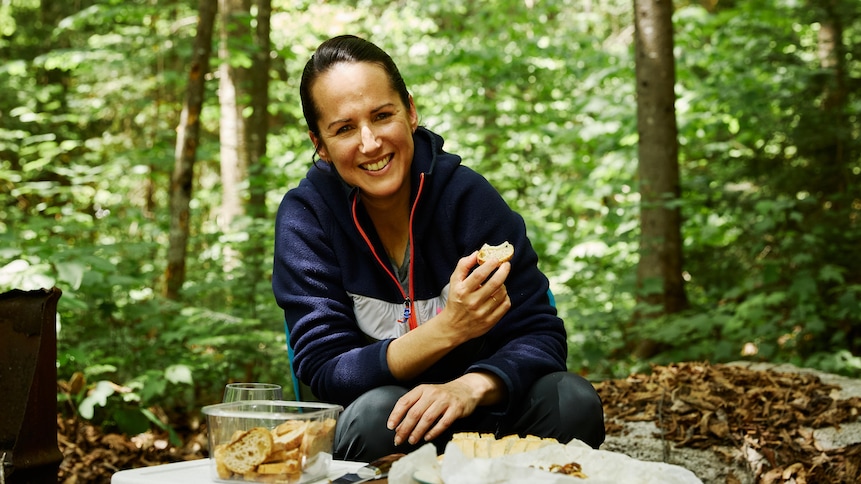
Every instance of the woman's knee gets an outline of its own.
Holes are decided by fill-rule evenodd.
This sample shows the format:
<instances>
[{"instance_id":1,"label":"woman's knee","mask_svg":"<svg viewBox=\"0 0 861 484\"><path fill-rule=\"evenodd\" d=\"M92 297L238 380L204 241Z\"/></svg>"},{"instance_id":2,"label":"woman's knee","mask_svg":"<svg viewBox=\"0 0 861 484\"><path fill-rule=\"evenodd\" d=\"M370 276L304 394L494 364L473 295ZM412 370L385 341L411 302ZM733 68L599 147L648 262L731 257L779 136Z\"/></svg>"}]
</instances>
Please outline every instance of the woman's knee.
<instances>
[{"instance_id":1,"label":"woman's knee","mask_svg":"<svg viewBox=\"0 0 861 484\"><path fill-rule=\"evenodd\" d=\"M599 447L604 441L605 435L603 406L600 397L594 387L589 381L577 374L568 372L556 372L539 379L532 391L541 395L540 399L550 405L556 405L556 418L562 440L579 439L595 448Z\"/></svg>"},{"instance_id":2,"label":"woman's knee","mask_svg":"<svg viewBox=\"0 0 861 484\"><path fill-rule=\"evenodd\" d=\"M386 454L393 452L394 442L394 432L386 427L388 417L397 400L407 392L405 388L394 386L384 386L372 390L362 395L347 407L339 417L335 435L334 454L337 459L365 461L369 461Z\"/></svg>"}]
</instances>

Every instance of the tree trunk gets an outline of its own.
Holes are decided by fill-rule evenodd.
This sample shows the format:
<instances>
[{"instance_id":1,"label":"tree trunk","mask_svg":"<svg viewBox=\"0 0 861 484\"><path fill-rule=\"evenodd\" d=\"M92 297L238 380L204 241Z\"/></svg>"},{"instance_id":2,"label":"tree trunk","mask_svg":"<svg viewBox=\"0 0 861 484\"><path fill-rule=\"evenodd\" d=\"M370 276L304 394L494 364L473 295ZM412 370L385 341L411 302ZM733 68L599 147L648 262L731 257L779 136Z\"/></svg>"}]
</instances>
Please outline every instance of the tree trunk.
<instances>
[{"instance_id":1,"label":"tree trunk","mask_svg":"<svg viewBox=\"0 0 861 484\"><path fill-rule=\"evenodd\" d=\"M248 68L240 66L234 61L250 42L249 32L250 0L219 0L220 6L221 30L219 55L221 62L219 78L219 100L221 108L220 137L220 155L222 194L222 203L218 221L222 232L230 232L233 219L243 213L242 183L247 178L248 162L248 148L246 144L246 121L243 115L250 93L247 86ZM225 255L225 269L229 270L235 263L236 254L229 251Z\"/></svg>"},{"instance_id":2,"label":"tree trunk","mask_svg":"<svg viewBox=\"0 0 861 484\"><path fill-rule=\"evenodd\" d=\"M268 108L269 98L269 80L271 44L270 37L271 0L256 0L257 13L256 14L255 49L250 77L251 85L251 105L252 109L248 124L248 139L249 187L250 191L248 209L250 215L255 218L265 218L267 214L265 205L266 191L265 171L267 150L267 140L269 124Z\"/></svg>"},{"instance_id":3,"label":"tree trunk","mask_svg":"<svg viewBox=\"0 0 861 484\"><path fill-rule=\"evenodd\" d=\"M639 320L678 312L688 307L682 276L681 216L679 207L680 191L677 131L674 104L675 71L674 67L672 17L673 6L671 0L635 0L636 60L638 143L638 171L641 201L641 231L637 280L639 309L634 318L634 325ZM657 349L653 341L645 341L638 344L634 353L641 357L651 356Z\"/></svg>"},{"instance_id":4,"label":"tree trunk","mask_svg":"<svg viewBox=\"0 0 861 484\"><path fill-rule=\"evenodd\" d=\"M845 25L852 25L857 16L857 0L813 0L808 2L820 25L818 33L818 58L820 67L821 91L815 94L820 102L818 111L808 115L811 119L803 124L808 133L799 152L810 157L813 162L806 176L806 190L819 199L818 210L806 216L806 223L815 225L819 234L825 227L834 227L835 232L827 236L828 243L832 245L832 250L824 250L819 254L823 268L832 265L843 268L856 279L861 270L859 259L840 247L857 247L857 240L851 236L851 228L857 224L858 184L851 181L858 178L852 172L858 166L859 154L854 129L852 99L852 78L847 60L851 58L847 51ZM844 334L850 350L855 355L861 354L861 325L853 324L853 318L845 318L835 326L838 333ZM821 281L822 290L831 292L830 285Z\"/></svg>"},{"instance_id":5,"label":"tree trunk","mask_svg":"<svg viewBox=\"0 0 861 484\"><path fill-rule=\"evenodd\" d=\"M816 160L822 171L820 186L811 189L823 193L832 206L832 210L839 210L845 205L842 196L847 190L846 182L850 177L850 171L846 140L851 137L851 124L848 119L847 113L849 109L847 103L849 98L846 61L846 49L843 43L843 22L842 2L838 0L819 0L813 3L821 10L820 28L818 32L818 57L823 72L827 73L823 87L821 109L823 114L821 121L831 126L829 130L817 130L818 144L812 143Z\"/></svg>"},{"instance_id":6,"label":"tree trunk","mask_svg":"<svg viewBox=\"0 0 861 484\"><path fill-rule=\"evenodd\" d=\"M247 148L249 197L246 211L257 223L253 223L251 230L255 230L263 224L269 230L270 224L267 219L266 194L267 139L270 121L268 116L270 57L271 51L270 36L271 0L255 0L256 12L255 49L249 77L251 89L250 103L252 108L248 119L246 144ZM248 284L244 286L250 290L249 300L254 301L255 296L265 291L258 290L257 285L262 282L268 285L263 268L267 268L265 238L252 235L249 239L249 245L244 255ZM251 309L252 315L256 317L256 304L252 304Z\"/></svg>"},{"instance_id":7,"label":"tree trunk","mask_svg":"<svg viewBox=\"0 0 861 484\"><path fill-rule=\"evenodd\" d=\"M178 299L185 278L187 245L189 237L189 208L192 192L193 173L200 133L200 115L203 103L205 76L208 72L214 24L218 6L210 0L199 0L198 26L194 44L185 103L177 131L178 135L175 156L175 166L171 181L170 200L170 226L168 260L165 277L166 281L164 295L170 299Z\"/></svg>"}]
</instances>

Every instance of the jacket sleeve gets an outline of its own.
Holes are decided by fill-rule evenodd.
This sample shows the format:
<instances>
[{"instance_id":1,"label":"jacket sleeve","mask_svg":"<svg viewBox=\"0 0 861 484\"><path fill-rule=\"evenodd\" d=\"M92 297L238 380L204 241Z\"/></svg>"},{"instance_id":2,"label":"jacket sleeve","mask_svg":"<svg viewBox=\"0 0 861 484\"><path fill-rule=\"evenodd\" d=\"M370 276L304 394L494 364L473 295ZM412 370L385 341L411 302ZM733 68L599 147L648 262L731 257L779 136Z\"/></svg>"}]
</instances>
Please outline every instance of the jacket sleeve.
<instances>
[{"instance_id":1,"label":"jacket sleeve","mask_svg":"<svg viewBox=\"0 0 861 484\"><path fill-rule=\"evenodd\" d=\"M499 376L506 384L509 396L508 403L521 401L533 383L540 377L549 373L567 370L567 337L563 322L558 316L548 297L549 282L538 266L538 257L529 240L523 218L512 210L492 185L480 175L463 166L457 184L463 184L448 209L456 234L460 234L467 253L479 248L483 243L498 244L507 240L515 246L511 270L505 285L512 303L511 309L486 336L487 350L466 371L489 371ZM467 211L457 207L471 207Z\"/></svg>"},{"instance_id":2,"label":"jacket sleeve","mask_svg":"<svg viewBox=\"0 0 861 484\"><path fill-rule=\"evenodd\" d=\"M285 196L279 208L275 225L275 241L272 286L277 303L283 309L294 353L294 369L299 379L309 385L315 396L325 401L346 405L370 388L395 382L387 366L385 355L389 340L370 342L356 326L351 301L342 284L339 258L354 256L352 252L341 254L333 244L334 223L321 223L321 220L330 220L325 213L324 203L300 196L294 192Z\"/></svg>"}]
</instances>

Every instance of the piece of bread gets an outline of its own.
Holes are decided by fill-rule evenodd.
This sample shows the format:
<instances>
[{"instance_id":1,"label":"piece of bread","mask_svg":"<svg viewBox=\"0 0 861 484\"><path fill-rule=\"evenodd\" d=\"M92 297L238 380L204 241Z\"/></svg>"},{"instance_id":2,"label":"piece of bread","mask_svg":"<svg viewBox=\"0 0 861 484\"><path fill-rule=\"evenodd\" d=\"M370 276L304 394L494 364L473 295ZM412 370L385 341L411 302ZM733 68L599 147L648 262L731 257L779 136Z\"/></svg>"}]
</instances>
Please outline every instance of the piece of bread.
<instances>
[{"instance_id":1,"label":"piece of bread","mask_svg":"<svg viewBox=\"0 0 861 484\"><path fill-rule=\"evenodd\" d=\"M219 477L223 479L229 479L234 473L228 469L224 462L224 452L227 444L222 444L217 446L216 446L213 453L215 458L216 466L216 471Z\"/></svg>"},{"instance_id":2,"label":"piece of bread","mask_svg":"<svg viewBox=\"0 0 861 484\"><path fill-rule=\"evenodd\" d=\"M289 420L280 425L273 430L273 438L274 450L279 451L289 451L300 447L308 424L306 421L296 420Z\"/></svg>"},{"instance_id":3,"label":"piece of bread","mask_svg":"<svg viewBox=\"0 0 861 484\"><path fill-rule=\"evenodd\" d=\"M521 437L517 435L507 435L497 440L492 434L469 432L462 432L453 434L452 441L462 452L467 458L494 458L535 450L551 444L558 443L557 439L549 438L542 438L532 435Z\"/></svg>"},{"instance_id":4,"label":"piece of bread","mask_svg":"<svg viewBox=\"0 0 861 484\"><path fill-rule=\"evenodd\" d=\"M259 474L278 474L287 476L292 475L297 473L301 474L301 469L298 461L284 461L286 462L281 462L265 464L265 463L258 466L256 472Z\"/></svg>"},{"instance_id":5,"label":"piece of bread","mask_svg":"<svg viewBox=\"0 0 861 484\"><path fill-rule=\"evenodd\" d=\"M326 419L322 421L309 421L304 433L300 448L301 454L307 457L311 457L323 451L327 451L332 448L336 423L336 419Z\"/></svg>"},{"instance_id":6,"label":"piece of bread","mask_svg":"<svg viewBox=\"0 0 861 484\"><path fill-rule=\"evenodd\" d=\"M298 447L294 448L290 450L286 450L282 449L278 450L274 446L272 451L267 457L262 464L277 462L296 461L298 462L301 461L301 456Z\"/></svg>"},{"instance_id":7,"label":"piece of bread","mask_svg":"<svg viewBox=\"0 0 861 484\"><path fill-rule=\"evenodd\" d=\"M240 435L237 439L228 444L221 453L222 461L226 468L235 473L243 474L250 471L266 460L272 450L273 442L272 435L268 429L261 427L255 427Z\"/></svg>"},{"instance_id":8,"label":"piece of bread","mask_svg":"<svg viewBox=\"0 0 861 484\"><path fill-rule=\"evenodd\" d=\"M481 264L492 258L496 258L501 262L506 262L512 259L514 252L514 246L507 241L506 241L498 245L490 245L486 243L478 250L478 263Z\"/></svg>"},{"instance_id":9,"label":"piece of bread","mask_svg":"<svg viewBox=\"0 0 861 484\"><path fill-rule=\"evenodd\" d=\"M233 434L230 443L216 446L213 452L217 475L222 479L234 479L271 484L295 484L301 480L303 465L309 465L309 459L313 459L321 452L330 452L333 443L336 420L331 418L321 421L307 421L295 419L288 420L272 429L256 427L246 431L239 431Z\"/></svg>"}]
</instances>

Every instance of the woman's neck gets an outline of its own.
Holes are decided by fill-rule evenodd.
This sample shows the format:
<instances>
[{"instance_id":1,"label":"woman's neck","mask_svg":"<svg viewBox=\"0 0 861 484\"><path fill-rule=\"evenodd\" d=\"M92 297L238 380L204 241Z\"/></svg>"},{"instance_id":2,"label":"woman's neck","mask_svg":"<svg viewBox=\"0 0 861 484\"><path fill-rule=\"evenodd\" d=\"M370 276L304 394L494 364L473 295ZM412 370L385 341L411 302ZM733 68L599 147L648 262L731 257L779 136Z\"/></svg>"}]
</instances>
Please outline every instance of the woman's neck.
<instances>
[{"instance_id":1,"label":"woman's neck","mask_svg":"<svg viewBox=\"0 0 861 484\"><path fill-rule=\"evenodd\" d=\"M367 212L385 248L388 257L399 266L403 264L404 256L409 240L409 191L406 191L406 197L402 196L393 197L385 200L363 200Z\"/></svg>"}]
</instances>

